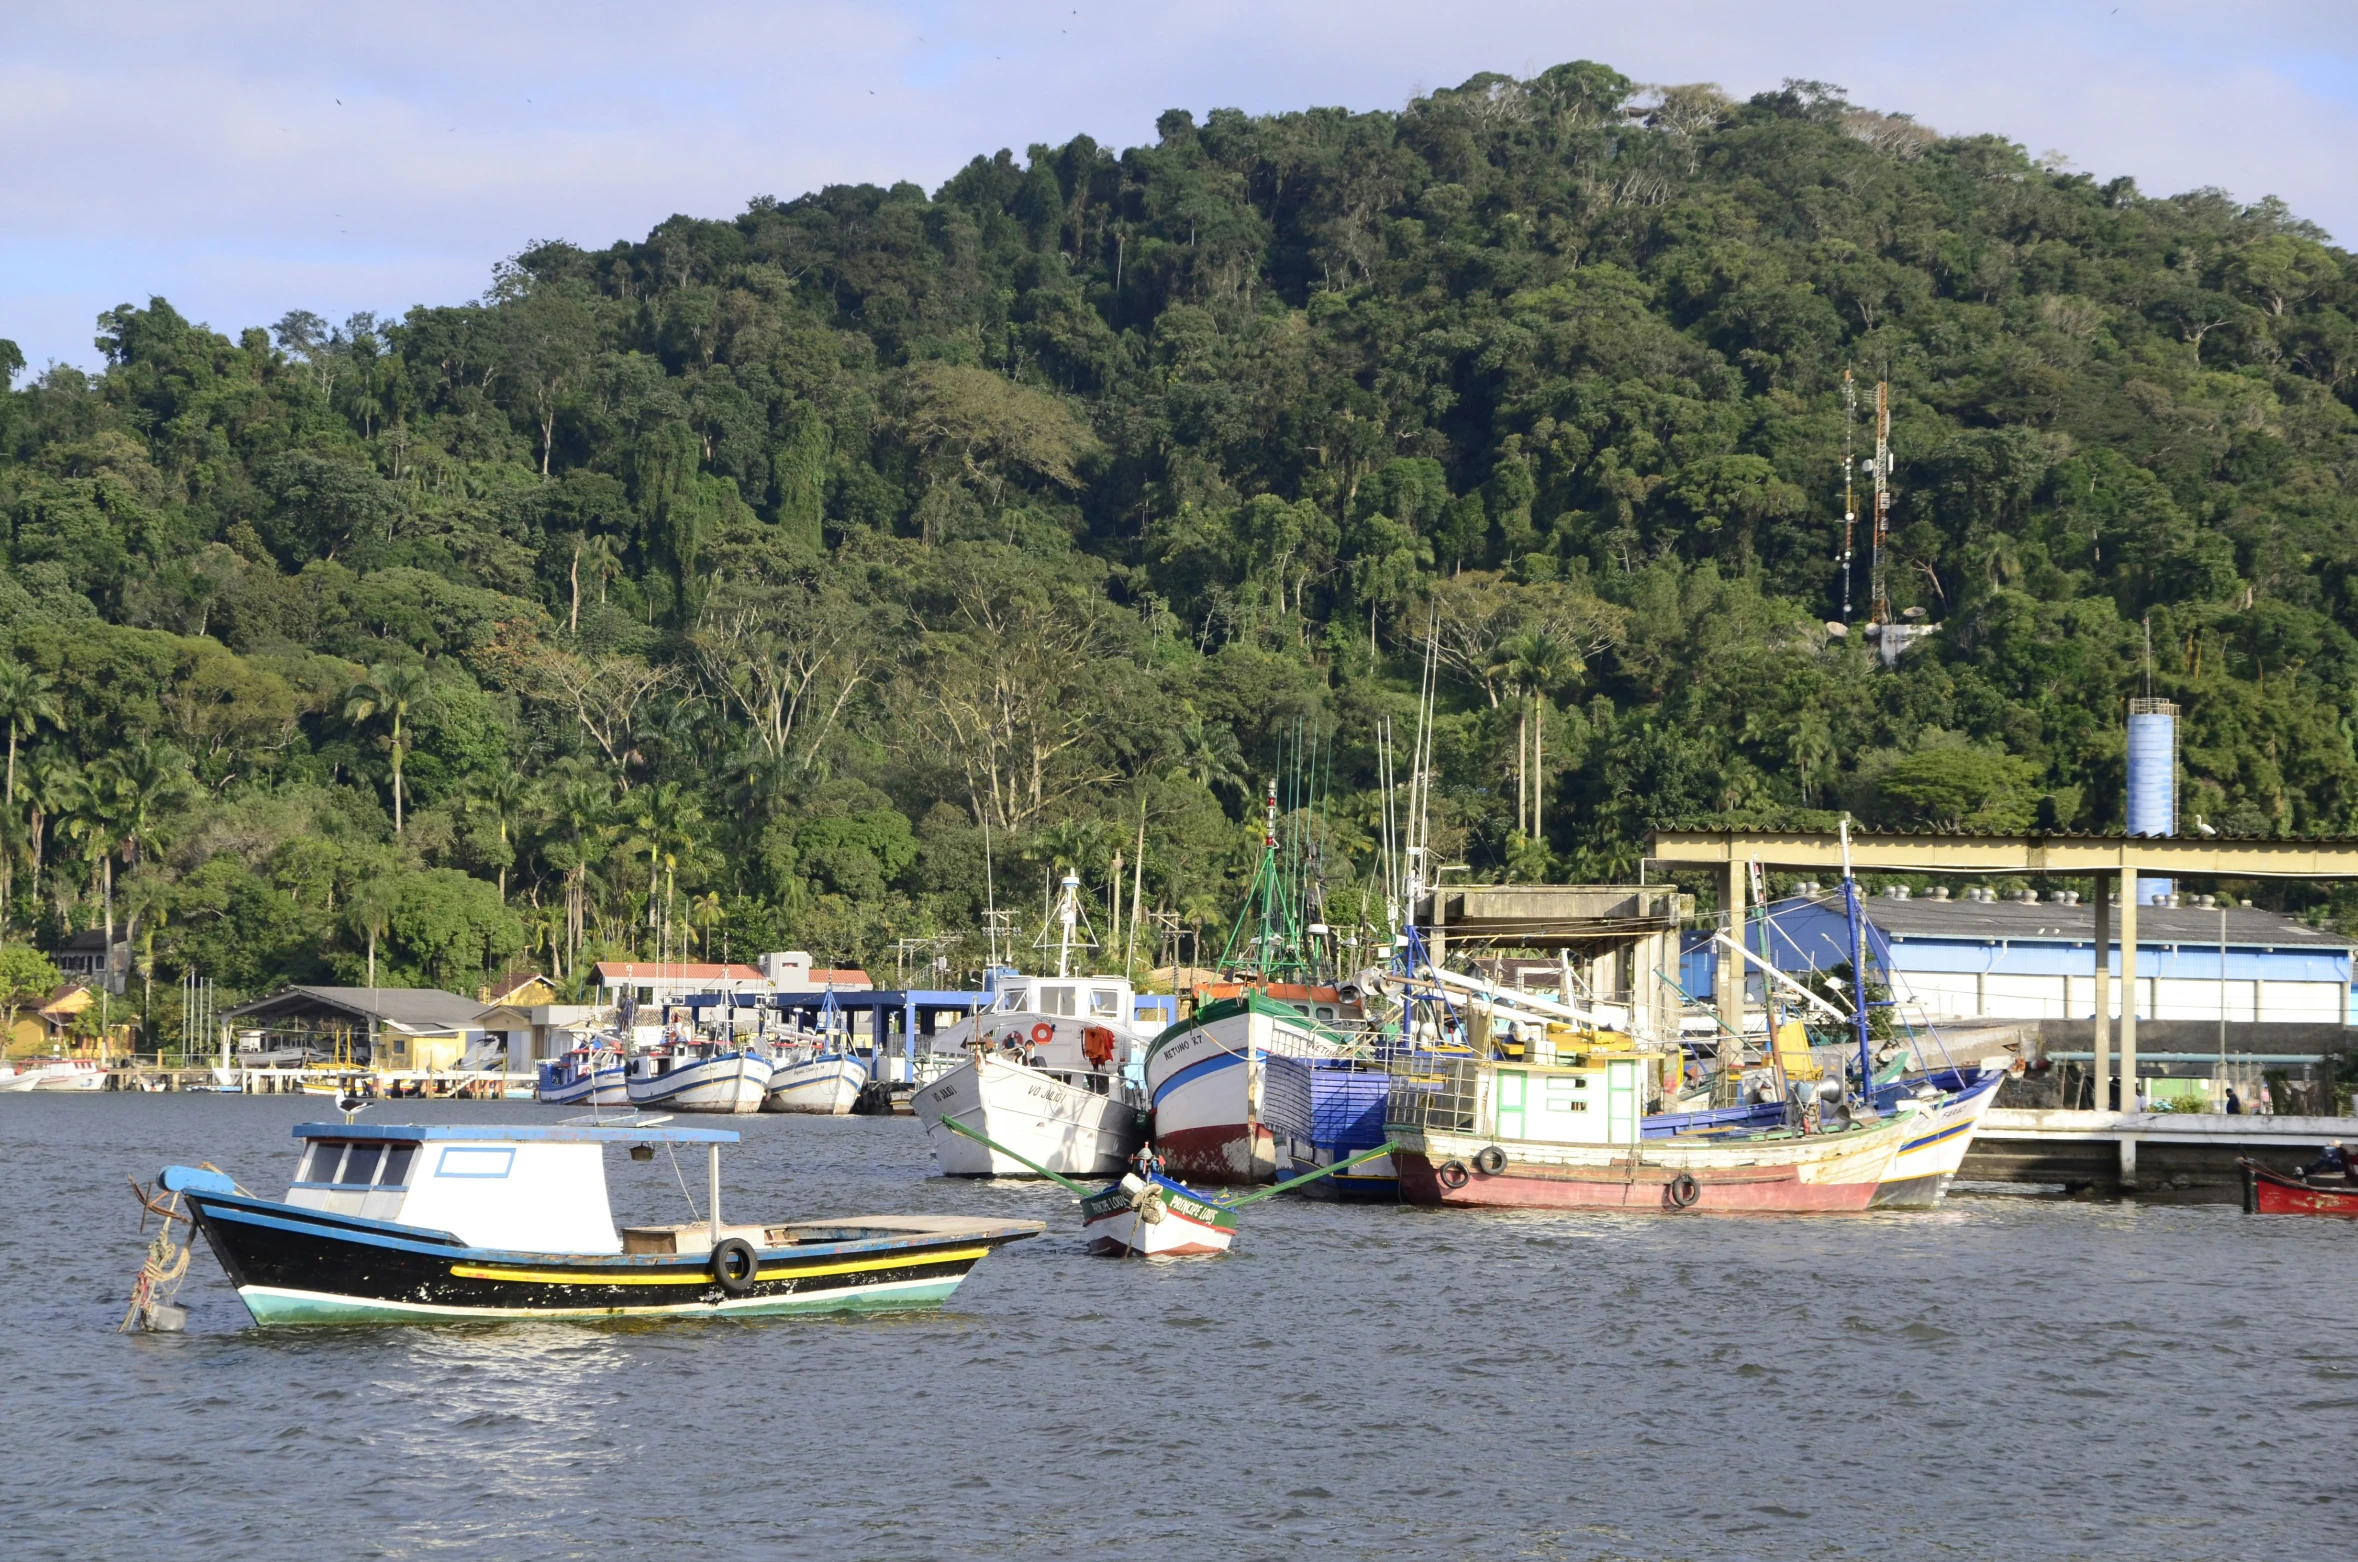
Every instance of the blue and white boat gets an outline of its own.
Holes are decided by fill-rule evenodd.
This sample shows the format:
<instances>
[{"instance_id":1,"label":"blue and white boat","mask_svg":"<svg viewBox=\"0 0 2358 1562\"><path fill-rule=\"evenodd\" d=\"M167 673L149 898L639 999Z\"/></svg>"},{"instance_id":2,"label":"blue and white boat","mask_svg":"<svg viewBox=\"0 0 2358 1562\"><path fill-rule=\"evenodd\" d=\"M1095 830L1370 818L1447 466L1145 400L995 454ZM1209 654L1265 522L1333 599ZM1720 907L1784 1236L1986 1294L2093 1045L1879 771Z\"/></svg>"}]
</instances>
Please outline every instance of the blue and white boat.
<instances>
[{"instance_id":1,"label":"blue and white boat","mask_svg":"<svg viewBox=\"0 0 2358 1562\"><path fill-rule=\"evenodd\" d=\"M625 1064L619 1051L602 1047L585 1046L572 1049L558 1058L540 1063L534 1097L542 1103L566 1105L623 1106L628 1104Z\"/></svg>"},{"instance_id":2,"label":"blue and white boat","mask_svg":"<svg viewBox=\"0 0 2358 1562\"><path fill-rule=\"evenodd\" d=\"M693 1043L634 1055L630 1060L626 1079L627 1103L635 1108L732 1114L758 1112L775 1067L766 1055L717 1043Z\"/></svg>"},{"instance_id":3,"label":"blue and white boat","mask_svg":"<svg viewBox=\"0 0 2358 1562\"><path fill-rule=\"evenodd\" d=\"M850 1114L869 1078L867 1063L846 1049L827 1048L806 1054L784 1053L776 1059L761 1105L765 1111L836 1115Z\"/></svg>"},{"instance_id":4,"label":"blue and white boat","mask_svg":"<svg viewBox=\"0 0 2358 1562\"><path fill-rule=\"evenodd\" d=\"M312 1124L293 1130L305 1149L293 1184L283 1198L262 1198L218 1170L180 1165L164 1168L159 1188L182 1199L257 1324L396 1323L505 1318L628 1318L871 1311L939 1305L993 1249L1041 1232L1037 1221L944 1217L864 1217L751 1225L723 1222L719 1148L740 1137L728 1130L630 1125L473 1126ZM609 1206L603 1149L618 1144L649 1153L656 1147L706 1146L710 1184L702 1219L680 1225L616 1228Z\"/></svg>"}]
</instances>

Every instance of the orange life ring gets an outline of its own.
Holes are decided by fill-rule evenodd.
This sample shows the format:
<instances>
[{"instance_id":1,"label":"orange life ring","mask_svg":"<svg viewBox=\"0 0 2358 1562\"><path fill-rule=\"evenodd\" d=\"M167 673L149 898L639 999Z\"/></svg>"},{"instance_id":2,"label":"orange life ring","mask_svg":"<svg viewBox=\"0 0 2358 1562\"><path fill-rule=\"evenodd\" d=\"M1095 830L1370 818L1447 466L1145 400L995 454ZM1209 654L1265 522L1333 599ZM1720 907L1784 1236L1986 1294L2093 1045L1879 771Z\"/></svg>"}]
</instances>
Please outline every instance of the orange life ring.
<instances>
[{"instance_id":1,"label":"orange life ring","mask_svg":"<svg viewBox=\"0 0 2358 1562\"><path fill-rule=\"evenodd\" d=\"M1055 1037L1055 1027L1051 1022L1041 1021L1031 1028L1031 1039L1035 1045L1048 1045Z\"/></svg>"}]
</instances>

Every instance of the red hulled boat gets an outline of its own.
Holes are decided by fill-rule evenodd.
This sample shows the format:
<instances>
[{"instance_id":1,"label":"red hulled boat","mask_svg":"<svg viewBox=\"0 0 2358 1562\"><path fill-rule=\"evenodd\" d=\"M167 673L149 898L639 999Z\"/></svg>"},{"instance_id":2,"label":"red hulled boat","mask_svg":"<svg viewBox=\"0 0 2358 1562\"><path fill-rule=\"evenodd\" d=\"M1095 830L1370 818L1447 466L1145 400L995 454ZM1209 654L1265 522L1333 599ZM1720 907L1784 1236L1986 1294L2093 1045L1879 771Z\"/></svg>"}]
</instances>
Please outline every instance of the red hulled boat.
<instances>
[{"instance_id":1,"label":"red hulled boat","mask_svg":"<svg viewBox=\"0 0 2358 1562\"><path fill-rule=\"evenodd\" d=\"M2278 1172L2245 1158L2238 1163L2244 1173L2245 1192L2244 1207L2247 1213L2270 1214L2325 1215L2358 1218L2358 1183L2343 1179L2313 1182L2298 1176Z\"/></svg>"}]
</instances>

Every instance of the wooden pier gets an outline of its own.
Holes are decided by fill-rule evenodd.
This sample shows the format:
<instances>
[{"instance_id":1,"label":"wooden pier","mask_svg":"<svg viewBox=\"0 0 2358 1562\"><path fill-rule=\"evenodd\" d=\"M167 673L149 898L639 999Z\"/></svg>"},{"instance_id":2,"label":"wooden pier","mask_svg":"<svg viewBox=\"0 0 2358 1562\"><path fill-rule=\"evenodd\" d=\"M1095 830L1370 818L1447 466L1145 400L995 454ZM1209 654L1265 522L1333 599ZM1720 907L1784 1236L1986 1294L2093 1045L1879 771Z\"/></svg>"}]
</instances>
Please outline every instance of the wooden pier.
<instances>
[{"instance_id":1,"label":"wooden pier","mask_svg":"<svg viewBox=\"0 0 2358 1562\"><path fill-rule=\"evenodd\" d=\"M2059 1185L2074 1192L2155 1194L2231 1200L2240 1197L2239 1159L2247 1157L2287 1171L2314 1158L2322 1147L2337 1140L2358 1149L2358 1117L2278 1116L2202 1113L1999 1108L1988 1111L1959 1173L1959 1180Z\"/></svg>"},{"instance_id":2,"label":"wooden pier","mask_svg":"<svg viewBox=\"0 0 2358 1562\"><path fill-rule=\"evenodd\" d=\"M349 1091L370 1099L513 1099L530 1094L536 1078L531 1074L402 1072L381 1070L179 1067L129 1065L116 1067L106 1075L105 1090L146 1093L337 1094Z\"/></svg>"}]
</instances>

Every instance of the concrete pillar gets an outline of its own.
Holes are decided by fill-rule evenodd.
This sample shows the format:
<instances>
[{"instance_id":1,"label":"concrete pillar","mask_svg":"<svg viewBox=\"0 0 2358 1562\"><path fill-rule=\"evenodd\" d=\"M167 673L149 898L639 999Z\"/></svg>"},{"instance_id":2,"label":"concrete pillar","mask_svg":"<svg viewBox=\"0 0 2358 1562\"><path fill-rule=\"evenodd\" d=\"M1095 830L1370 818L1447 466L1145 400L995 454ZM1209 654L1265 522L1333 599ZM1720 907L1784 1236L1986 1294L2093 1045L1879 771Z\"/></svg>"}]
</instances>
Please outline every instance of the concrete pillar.
<instances>
[{"instance_id":1,"label":"concrete pillar","mask_svg":"<svg viewBox=\"0 0 2358 1562\"><path fill-rule=\"evenodd\" d=\"M2122 1111L2134 1110L2137 1078L2138 916L2137 869L2124 866L2120 873L2120 939L2122 955L2122 1011L2120 1029L2120 1087Z\"/></svg>"},{"instance_id":2,"label":"concrete pillar","mask_svg":"<svg viewBox=\"0 0 2358 1562\"><path fill-rule=\"evenodd\" d=\"M2118 1141L2119 1175L2121 1188L2125 1191L2134 1191L2138 1186L2137 1158L2138 1138L2132 1134L2123 1134Z\"/></svg>"},{"instance_id":3,"label":"concrete pillar","mask_svg":"<svg viewBox=\"0 0 2358 1562\"><path fill-rule=\"evenodd\" d=\"M2095 1015L2093 1033L2092 1090L2090 1105L2095 1110L2105 1110L2109 1100L2111 1021L2111 876L2099 872L2093 881Z\"/></svg>"},{"instance_id":4,"label":"concrete pillar","mask_svg":"<svg viewBox=\"0 0 2358 1562\"><path fill-rule=\"evenodd\" d=\"M1746 963L1724 944L1714 950L1717 975L1717 1014L1723 1029L1719 1039L1722 1089L1714 1094L1715 1105L1721 1093L1733 1100L1733 1087L1740 1076L1745 1010ZM1746 866L1731 855L1724 874L1723 897L1728 937L1741 944L1746 936Z\"/></svg>"}]
</instances>

